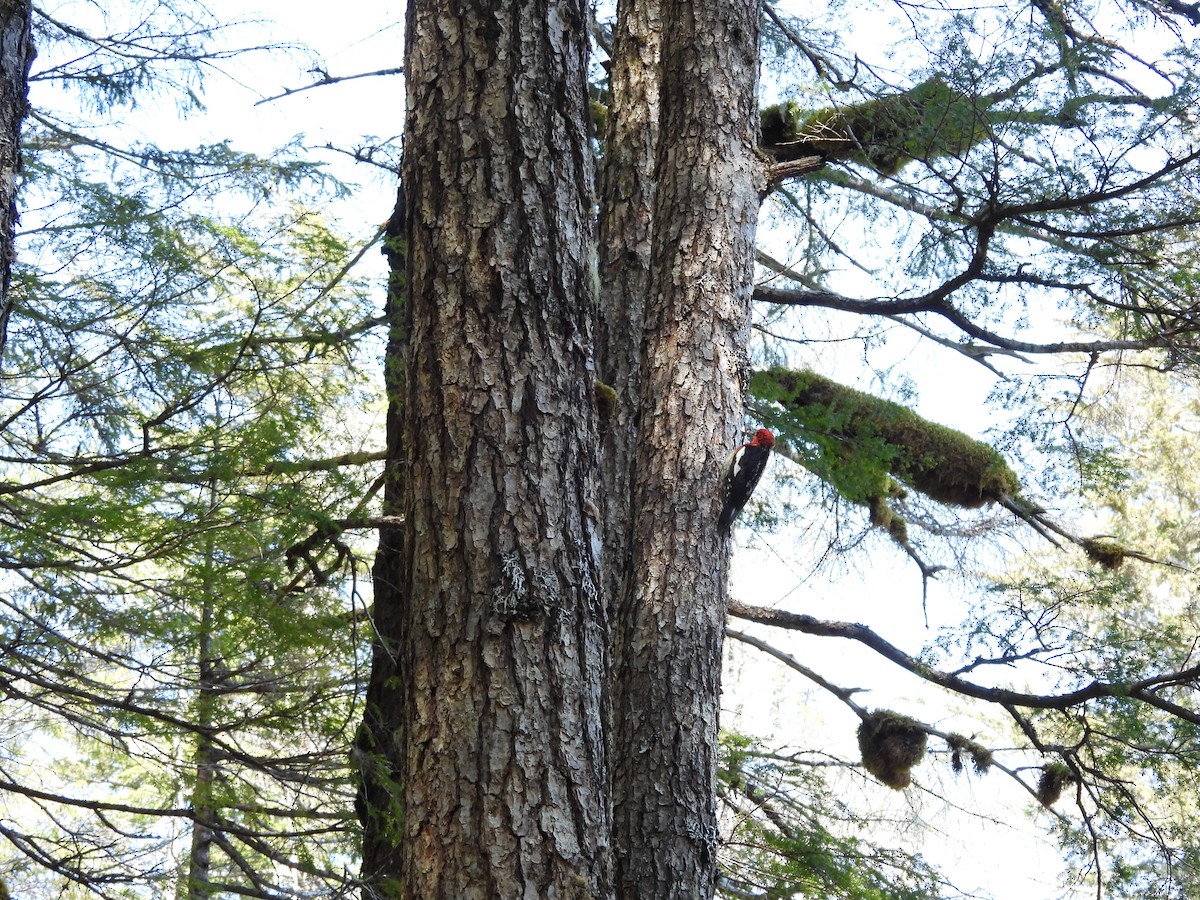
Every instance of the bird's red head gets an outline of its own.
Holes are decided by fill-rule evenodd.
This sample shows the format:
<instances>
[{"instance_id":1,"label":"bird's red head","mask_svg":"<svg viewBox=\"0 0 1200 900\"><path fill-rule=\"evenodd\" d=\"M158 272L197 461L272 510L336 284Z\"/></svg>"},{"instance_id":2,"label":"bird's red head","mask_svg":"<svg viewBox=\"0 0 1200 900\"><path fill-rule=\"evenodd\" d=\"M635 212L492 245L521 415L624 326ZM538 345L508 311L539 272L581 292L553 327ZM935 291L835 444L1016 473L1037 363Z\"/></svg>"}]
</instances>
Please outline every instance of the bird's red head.
<instances>
[{"instance_id":1,"label":"bird's red head","mask_svg":"<svg viewBox=\"0 0 1200 900\"><path fill-rule=\"evenodd\" d=\"M769 450L774 448L775 440L775 435L768 429L762 428L757 430L752 443L757 446L762 447Z\"/></svg>"}]
</instances>

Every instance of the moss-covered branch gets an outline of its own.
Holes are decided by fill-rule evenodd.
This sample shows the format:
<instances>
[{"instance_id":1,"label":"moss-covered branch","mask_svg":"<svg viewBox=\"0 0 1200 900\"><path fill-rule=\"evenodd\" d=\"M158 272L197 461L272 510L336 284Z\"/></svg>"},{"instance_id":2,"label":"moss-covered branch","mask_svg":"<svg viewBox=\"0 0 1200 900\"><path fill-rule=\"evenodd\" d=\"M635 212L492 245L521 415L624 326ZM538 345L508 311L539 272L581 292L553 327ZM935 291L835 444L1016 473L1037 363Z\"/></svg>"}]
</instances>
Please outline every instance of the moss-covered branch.
<instances>
[{"instance_id":1,"label":"moss-covered branch","mask_svg":"<svg viewBox=\"0 0 1200 900\"><path fill-rule=\"evenodd\" d=\"M901 484L944 504L972 509L1019 493L1019 481L997 450L956 430L925 420L904 406L847 387L808 370L773 368L755 373L750 390L759 402L760 417L790 443L807 467L851 501L868 507L879 526L893 528L886 518L886 499L903 492Z\"/></svg>"},{"instance_id":2,"label":"moss-covered branch","mask_svg":"<svg viewBox=\"0 0 1200 900\"><path fill-rule=\"evenodd\" d=\"M1179 564L1153 558L1106 536L1082 537L1054 521L1020 496L1020 481L997 450L954 429L926 420L906 407L845 386L813 372L776 367L757 372L750 383L759 420L776 431L797 460L851 502L866 507L872 524L889 534L916 561L927 577L936 569L923 562L909 542L907 522L892 506L911 489L945 505L971 509L995 502L1014 513L1056 546L1062 546L1056 535L1081 548L1091 561L1110 571L1120 568L1127 558L1171 567Z\"/></svg>"},{"instance_id":3,"label":"moss-covered branch","mask_svg":"<svg viewBox=\"0 0 1200 900\"><path fill-rule=\"evenodd\" d=\"M794 100L764 108L760 115L762 148L780 162L816 155L827 161L847 161L869 166L885 174L895 174L908 161L961 155L989 134L979 101L952 89L940 78L934 76L906 91L855 104L838 105L816 110L804 110Z\"/></svg>"}]
</instances>

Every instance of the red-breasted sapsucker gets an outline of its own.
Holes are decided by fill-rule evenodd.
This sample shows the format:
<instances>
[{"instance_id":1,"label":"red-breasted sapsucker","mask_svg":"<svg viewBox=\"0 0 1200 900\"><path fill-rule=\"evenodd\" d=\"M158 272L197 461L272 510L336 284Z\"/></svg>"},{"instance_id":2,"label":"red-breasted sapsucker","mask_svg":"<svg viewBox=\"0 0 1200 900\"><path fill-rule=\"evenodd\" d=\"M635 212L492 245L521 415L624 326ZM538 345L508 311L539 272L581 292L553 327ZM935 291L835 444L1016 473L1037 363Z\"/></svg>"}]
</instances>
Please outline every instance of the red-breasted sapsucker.
<instances>
[{"instance_id":1,"label":"red-breasted sapsucker","mask_svg":"<svg viewBox=\"0 0 1200 900\"><path fill-rule=\"evenodd\" d=\"M756 431L753 441L736 448L727 460L723 490L723 505L718 524L719 532L726 535L734 521L750 498L764 471L775 443L775 436L770 430L763 428Z\"/></svg>"}]
</instances>

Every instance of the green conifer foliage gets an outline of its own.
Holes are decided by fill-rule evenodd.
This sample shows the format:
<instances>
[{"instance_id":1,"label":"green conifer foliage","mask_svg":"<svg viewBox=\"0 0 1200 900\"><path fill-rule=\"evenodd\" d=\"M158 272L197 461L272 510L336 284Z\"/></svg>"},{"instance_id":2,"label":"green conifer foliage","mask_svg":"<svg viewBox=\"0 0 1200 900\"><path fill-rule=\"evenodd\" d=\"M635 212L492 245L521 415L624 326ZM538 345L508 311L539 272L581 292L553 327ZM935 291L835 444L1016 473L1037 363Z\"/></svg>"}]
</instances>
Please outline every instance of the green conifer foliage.
<instances>
[{"instance_id":1,"label":"green conifer foliage","mask_svg":"<svg viewBox=\"0 0 1200 900\"><path fill-rule=\"evenodd\" d=\"M222 56L221 26L199 6L162 4L145 16L109 9L106 21L81 25L41 16L33 111L26 133L21 244L7 344L0 366L0 568L0 626L7 734L0 783L0 873L17 896L40 896L72 883L91 884L105 896L205 897L232 891L284 896L343 885L354 838L349 742L357 722L357 672L363 661L366 601L359 590L378 470L364 427L380 393L362 369L379 349L368 343L379 303L351 268L360 255L317 208L341 188L291 150L268 156L236 151L228 142L183 149L128 143L128 134L100 122L155 95L198 104L196 62ZM35 99L56 97L51 88L78 90L73 121Z\"/></svg>"}]
</instances>

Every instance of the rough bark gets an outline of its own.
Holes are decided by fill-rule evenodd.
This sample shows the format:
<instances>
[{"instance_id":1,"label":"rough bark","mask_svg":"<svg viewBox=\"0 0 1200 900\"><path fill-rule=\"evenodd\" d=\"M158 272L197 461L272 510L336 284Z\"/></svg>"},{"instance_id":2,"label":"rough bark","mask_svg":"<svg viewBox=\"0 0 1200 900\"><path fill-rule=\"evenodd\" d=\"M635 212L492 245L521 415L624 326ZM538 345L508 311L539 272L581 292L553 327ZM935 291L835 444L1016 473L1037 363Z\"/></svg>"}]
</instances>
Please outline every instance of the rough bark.
<instances>
[{"instance_id":1,"label":"rough bark","mask_svg":"<svg viewBox=\"0 0 1200 900\"><path fill-rule=\"evenodd\" d=\"M606 598L613 604L621 596L630 561L630 507L633 460L638 440L638 419L646 298L649 286L660 73L661 17L659 0L629 0L618 5L610 75L611 95L600 175L599 259L601 312L597 340L597 356L602 380L615 390L616 400L611 412L601 424L603 434Z\"/></svg>"},{"instance_id":2,"label":"rough bark","mask_svg":"<svg viewBox=\"0 0 1200 900\"><path fill-rule=\"evenodd\" d=\"M194 760L195 766L194 783L191 790L191 803L193 818L187 881L180 895L188 900L207 900L213 893L211 852L215 834L216 818L214 803L214 790L219 760L216 748L210 736L214 721L214 708L217 701L217 687L214 677L214 661L212 649L213 610L212 597L206 593L201 599L202 604L198 648L198 694L196 700L197 743ZM209 560L213 558L210 541Z\"/></svg>"},{"instance_id":3,"label":"rough bark","mask_svg":"<svg viewBox=\"0 0 1200 900\"><path fill-rule=\"evenodd\" d=\"M597 448L592 350L595 313L590 149L587 132L585 4L471 1L450 7L435 0L413 0L409 11L405 68L408 96L404 171L408 277L406 380L399 445L389 448L404 466L403 538L382 540L376 570L376 618L386 678L367 698L385 714L373 722L373 752L384 759L395 805L365 796L367 854L363 868L376 894L426 898L603 897L612 893L602 692L609 635L600 593Z\"/></svg>"},{"instance_id":4,"label":"rough bark","mask_svg":"<svg viewBox=\"0 0 1200 900\"><path fill-rule=\"evenodd\" d=\"M660 131L652 277L647 314L641 427L633 499L633 574L620 616L615 696L614 825L619 894L624 897L695 898L713 894L716 872L715 764L728 548L717 532L721 462L735 441L742 414L754 238L763 168L756 156L755 96L759 4L750 0L673 1L664 8Z\"/></svg>"},{"instance_id":5,"label":"rough bark","mask_svg":"<svg viewBox=\"0 0 1200 900\"><path fill-rule=\"evenodd\" d=\"M11 269L14 258L14 239L17 216L16 198L17 178L20 168L20 132L22 122L28 110L28 75L35 53L31 30L31 3L26 0L0 0L0 355L4 348L12 305L10 294Z\"/></svg>"}]
</instances>

